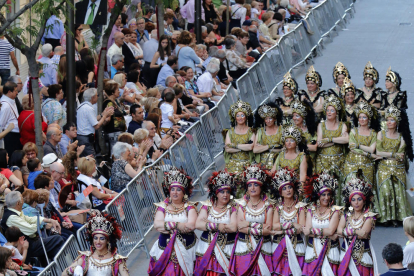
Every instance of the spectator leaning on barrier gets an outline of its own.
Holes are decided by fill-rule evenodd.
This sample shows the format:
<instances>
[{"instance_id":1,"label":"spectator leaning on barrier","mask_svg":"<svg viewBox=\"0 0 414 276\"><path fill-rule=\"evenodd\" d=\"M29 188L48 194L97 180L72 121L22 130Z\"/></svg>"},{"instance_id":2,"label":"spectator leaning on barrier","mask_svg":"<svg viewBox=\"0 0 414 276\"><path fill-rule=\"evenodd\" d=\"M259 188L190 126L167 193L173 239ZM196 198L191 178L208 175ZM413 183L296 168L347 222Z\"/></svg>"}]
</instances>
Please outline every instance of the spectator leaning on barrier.
<instances>
[{"instance_id":1,"label":"spectator leaning on barrier","mask_svg":"<svg viewBox=\"0 0 414 276\"><path fill-rule=\"evenodd\" d=\"M380 275L384 276L397 275L408 276L414 276L414 271L409 270L406 268L404 268L402 264L404 256L402 248L399 244L394 243L390 243L386 245L382 251L382 257L385 263L389 270L389 271L383 274Z\"/></svg>"},{"instance_id":2,"label":"spectator leaning on barrier","mask_svg":"<svg viewBox=\"0 0 414 276\"><path fill-rule=\"evenodd\" d=\"M84 101L77 109L77 125L78 129L77 134L78 146L85 145L85 148L81 156L86 156L91 155L95 156L95 150L94 146L95 142L95 130L99 129L103 125L105 121L109 121L111 116L114 112L114 107L106 107L102 114L97 116L93 105L97 103L98 100L97 89L93 88L89 88L83 93Z\"/></svg>"},{"instance_id":3,"label":"spectator leaning on barrier","mask_svg":"<svg viewBox=\"0 0 414 276\"><path fill-rule=\"evenodd\" d=\"M59 235L53 235L42 239L42 242L41 242L37 235L37 217L29 217L22 214L23 198L20 192L14 191L7 194L5 203L6 207L1 222L2 229L5 231L10 227L15 226L19 228L26 237L26 238L29 243L29 248L27 256L28 258L33 257L43 257L43 250L42 243L44 244L48 257L51 258L55 257L64 243L63 238ZM40 223L44 222L52 225L56 231L60 232L61 228L57 220L47 219L41 216L40 217ZM46 261L42 263L46 266Z\"/></svg>"}]
</instances>

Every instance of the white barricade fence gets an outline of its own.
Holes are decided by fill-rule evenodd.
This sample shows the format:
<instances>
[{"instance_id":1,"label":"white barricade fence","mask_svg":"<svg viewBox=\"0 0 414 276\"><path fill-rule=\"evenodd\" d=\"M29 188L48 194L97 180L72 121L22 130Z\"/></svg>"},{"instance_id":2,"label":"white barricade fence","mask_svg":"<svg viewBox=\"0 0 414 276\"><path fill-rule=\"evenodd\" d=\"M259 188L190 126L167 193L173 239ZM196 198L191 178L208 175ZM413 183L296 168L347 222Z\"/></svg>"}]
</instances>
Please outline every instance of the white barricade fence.
<instances>
[{"instance_id":1,"label":"white barricade fence","mask_svg":"<svg viewBox=\"0 0 414 276\"><path fill-rule=\"evenodd\" d=\"M313 57L314 51L318 51L323 42L323 37L328 37L337 32L336 28L345 24L348 16L352 17L354 11L353 0L326 0L311 10L305 18L307 23L300 22L293 30L281 37L277 44L267 50L253 66L242 76L237 81L237 90L231 84L216 106L201 116L200 121L191 126L162 156L151 165L146 167L126 185L125 189L107 205L105 211L109 213L116 218L122 227L122 238L118 244L119 253L127 257L137 248L142 248L149 258L149 247L144 240L153 227L153 218L156 208L154 204L165 199L162 187L163 174L169 171L172 166L185 170L193 179L193 184L201 194L205 193L203 185L203 181L209 172L217 169L215 161L222 153L224 149L223 130L231 127L228 112L231 105L239 99L250 103L253 110L278 92L285 73L302 64ZM78 230L76 237L71 236L51 263L40 275L54 276L60 275L65 267L70 265L77 256L77 250L90 250L90 245L86 239L86 225Z\"/></svg>"}]
</instances>

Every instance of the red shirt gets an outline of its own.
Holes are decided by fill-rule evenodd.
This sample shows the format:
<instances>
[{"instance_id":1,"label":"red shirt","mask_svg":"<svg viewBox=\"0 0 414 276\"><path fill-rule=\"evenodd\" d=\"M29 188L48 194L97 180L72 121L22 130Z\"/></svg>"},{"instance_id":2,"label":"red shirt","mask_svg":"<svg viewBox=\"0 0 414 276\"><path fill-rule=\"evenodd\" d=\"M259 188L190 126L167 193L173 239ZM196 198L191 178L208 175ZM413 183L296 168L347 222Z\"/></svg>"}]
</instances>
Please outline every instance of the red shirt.
<instances>
[{"instance_id":1,"label":"red shirt","mask_svg":"<svg viewBox=\"0 0 414 276\"><path fill-rule=\"evenodd\" d=\"M18 125L20 132L21 138L20 136L20 141L22 145L24 145L28 142L31 142L36 143L35 138L35 118L34 111L30 110L23 110L20 115L18 119ZM42 123L42 131L45 132L47 131L47 123L43 122Z\"/></svg>"},{"instance_id":2,"label":"red shirt","mask_svg":"<svg viewBox=\"0 0 414 276\"><path fill-rule=\"evenodd\" d=\"M8 180L12 174L13 175L12 171L8 169L2 169L1 168L0 173L3 174Z\"/></svg>"}]
</instances>

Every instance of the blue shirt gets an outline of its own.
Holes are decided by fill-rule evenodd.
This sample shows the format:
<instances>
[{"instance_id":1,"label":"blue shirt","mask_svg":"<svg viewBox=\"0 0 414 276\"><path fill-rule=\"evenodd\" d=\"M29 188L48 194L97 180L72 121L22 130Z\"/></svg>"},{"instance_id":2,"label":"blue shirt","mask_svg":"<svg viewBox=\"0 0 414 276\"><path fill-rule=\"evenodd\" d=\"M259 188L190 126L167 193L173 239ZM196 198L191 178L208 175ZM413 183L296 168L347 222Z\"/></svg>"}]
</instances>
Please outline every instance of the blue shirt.
<instances>
[{"instance_id":1,"label":"blue shirt","mask_svg":"<svg viewBox=\"0 0 414 276\"><path fill-rule=\"evenodd\" d=\"M112 66L111 67L111 78L112 80L114 76L115 76L118 71L117 69Z\"/></svg>"},{"instance_id":2,"label":"blue shirt","mask_svg":"<svg viewBox=\"0 0 414 276\"><path fill-rule=\"evenodd\" d=\"M127 130L130 134L134 135L135 130L142 128L142 124L141 122L137 122L133 120L129 123L128 130Z\"/></svg>"},{"instance_id":3,"label":"blue shirt","mask_svg":"<svg viewBox=\"0 0 414 276\"><path fill-rule=\"evenodd\" d=\"M28 178L28 188L32 190L36 190L35 186L34 185L34 181L37 176L43 172L44 171L33 171L35 172L30 172Z\"/></svg>"},{"instance_id":4,"label":"blue shirt","mask_svg":"<svg viewBox=\"0 0 414 276\"><path fill-rule=\"evenodd\" d=\"M161 68L161 69L158 75L156 85L159 85L166 86L165 83L166 78L170 76L174 75L174 70L167 64Z\"/></svg>"},{"instance_id":5,"label":"blue shirt","mask_svg":"<svg viewBox=\"0 0 414 276\"><path fill-rule=\"evenodd\" d=\"M70 138L69 140L69 138L66 134L62 134L62 137L60 142L59 143L60 148L63 155L65 155L67 152L67 148L70 142L71 144L72 142Z\"/></svg>"},{"instance_id":6,"label":"blue shirt","mask_svg":"<svg viewBox=\"0 0 414 276\"><path fill-rule=\"evenodd\" d=\"M42 38L42 44L44 44L44 42L45 38L54 39L60 39L64 32L64 26L61 20L54 15L53 15L47 20L46 24L46 28L44 34Z\"/></svg>"},{"instance_id":7,"label":"blue shirt","mask_svg":"<svg viewBox=\"0 0 414 276\"><path fill-rule=\"evenodd\" d=\"M58 64L54 63L51 58L45 57L38 59L38 61L43 64L43 71L44 75L39 78L44 86L49 86L53 84L57 84L57 70Z\"/></svg>"},{"instance_id":8,"label":"blue shirt","mask_svg":"<svg viewBox=\"0 0 414 276\"><path fill-rule=\"evenodd\" d=\"M184 66L188 66L192 68L194 73L195 71L195 64L199 64L200 63L200 59L192 48L187 46L180 48L182 47L176 46L175 51L175 52L178 57L178 68L182 68ZM145 55L145 51L144 49L144 53Z\"/></svg>"},{"instance_id":9,"label":"blue shirt","mask_svg":"<svg viewBox=\"0 0 414 276\"><path fill-rule=\"evenodd\" d=\"M152 38L149 41L145 42L142 48L143 50L143 58L145 62L147 62L151 63L153 57L157 51L158 49L158 42L156 39Z\"/></svg>"},{"instance_id":10,"label":"blue shirt","mask_svg":"<svg viewBox=\"0 0 414 276\"><path fill-rule=\"evenodd\" d=\"M389 271L383 274L380 275L383 276L392 276L390 275L397 276L414 276L414 271L408 270L407 268L403 268L401 269L389 269Z\"/></svg>"},{"instance_id":11,"label":"blue shirt","mask_svg":"<svg viewBox=\"0 0 414 276\"><path fill-rule=\"evenodd\" d=\"M149 34L147 30L144 30L142 37L144 38L145 37L148 42L149 39ZM141 32L140 34L138 30L136 30L137 36L137 43L140 43L141 37Z\"/></svg>"}]
</instances>

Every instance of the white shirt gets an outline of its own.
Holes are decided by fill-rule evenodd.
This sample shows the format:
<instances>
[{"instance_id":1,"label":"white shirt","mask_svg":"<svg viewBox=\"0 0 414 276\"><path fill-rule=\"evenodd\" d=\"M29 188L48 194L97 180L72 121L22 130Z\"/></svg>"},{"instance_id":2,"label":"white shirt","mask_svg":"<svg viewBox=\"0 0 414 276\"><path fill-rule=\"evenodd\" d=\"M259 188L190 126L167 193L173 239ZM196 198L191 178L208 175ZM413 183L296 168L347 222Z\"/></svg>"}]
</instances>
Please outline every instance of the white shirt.
<instances>
[{"instance_id":1,"label":"white shirt","mask_svg":"<svg viewBox=\"0 0 414 276\"><path fill-rule=\"evenodd\" d=\"M86 25L90 14L92 10L92 2L93 1L89 0L88 6L84 21L84 25L85 23ZM100 4L101 0L96 0L95 2L94 15L93 17L94 19L99 9Z\"/></svg>"},{"instance_id":2,"label":"white shirt","mask_svg":"<svg viewBox=\"0 0 414 276\"><path fill-rule=\"evenodd\" d=\"M212 92L214 85L215 87L215 82L210 72L206 72L200 76L197 80L197 85L199 89L199 92Z\"/></svg>"},{"instance_id":3,"label":"white shirt","mask_svg":"<svg viewBox=\"0 0 414 276\"><path fill-rule=\"evenodd\" d=\"M114 43L109 49L107 53L108 58L109 56L109 60L111 63L111 60L112 56L116 54L123 55L122 52L122 47L119 47Z\"/></svg>"},{"instance_id":4,"label":"white shirt","mask_svg":"<svg viewBox=\"0 0 414 276\"><path fill-rule=\"evenodd\" d=\"M80 135L87 135L95 133L95 129L94 126L98 124L97 115L97 113L95 109L90 102L83 102L79 107L77 110L77 134Z\"/></svg>"},{"instance_id":5,"label":"white shirt","mask_svg":"<svg viewBox=\"0 0 414 276\"><path fill-rule=\"evenodd\" d=\"M414 242L411 242L405 247L403 253L404 253L403 264L404 268L405 267L409 266L407 265L414 262Z\"/></svg>"},{"instance_id":6,"label":"white shirt","mask_svg":"<svg viewBox=\"0 0 414 276\"><path fill-rule=\"evenodd\" d=\"M162 113L162 117L161 128L170 128L173 126L173 122L170 121L168 117L170 116L172 117L174 113L174 110L172 105L167 103L163 103L160 107Z\"/></svg>"},{"instance_id":7,"label":"white shirt","mask_svg":"<svg viewBox=\"0 0 414 276\"><path fill-rule=\"evenodd\" d=\"M12 245L5 245L7 244L4 245L2 246L11 250L14 249L14 256L12 256L13 259L17 259L22 260L23 258L18 249Z\"/></svg>"},{"instance_id":8,"label":"white shirt","mask_svg":"<svg viewBox=\"0 0 414 276\"><path fill-rule=\"evenodd\" d=\"M0 112L0 127L2 132L10 123L14 123L14 129L10 132L19 133L18 120L19 115L16 104L15 100L10 98L5 95L3 95L0 99L1 104L2 104Z\"/></svg>"}]
</instances>

